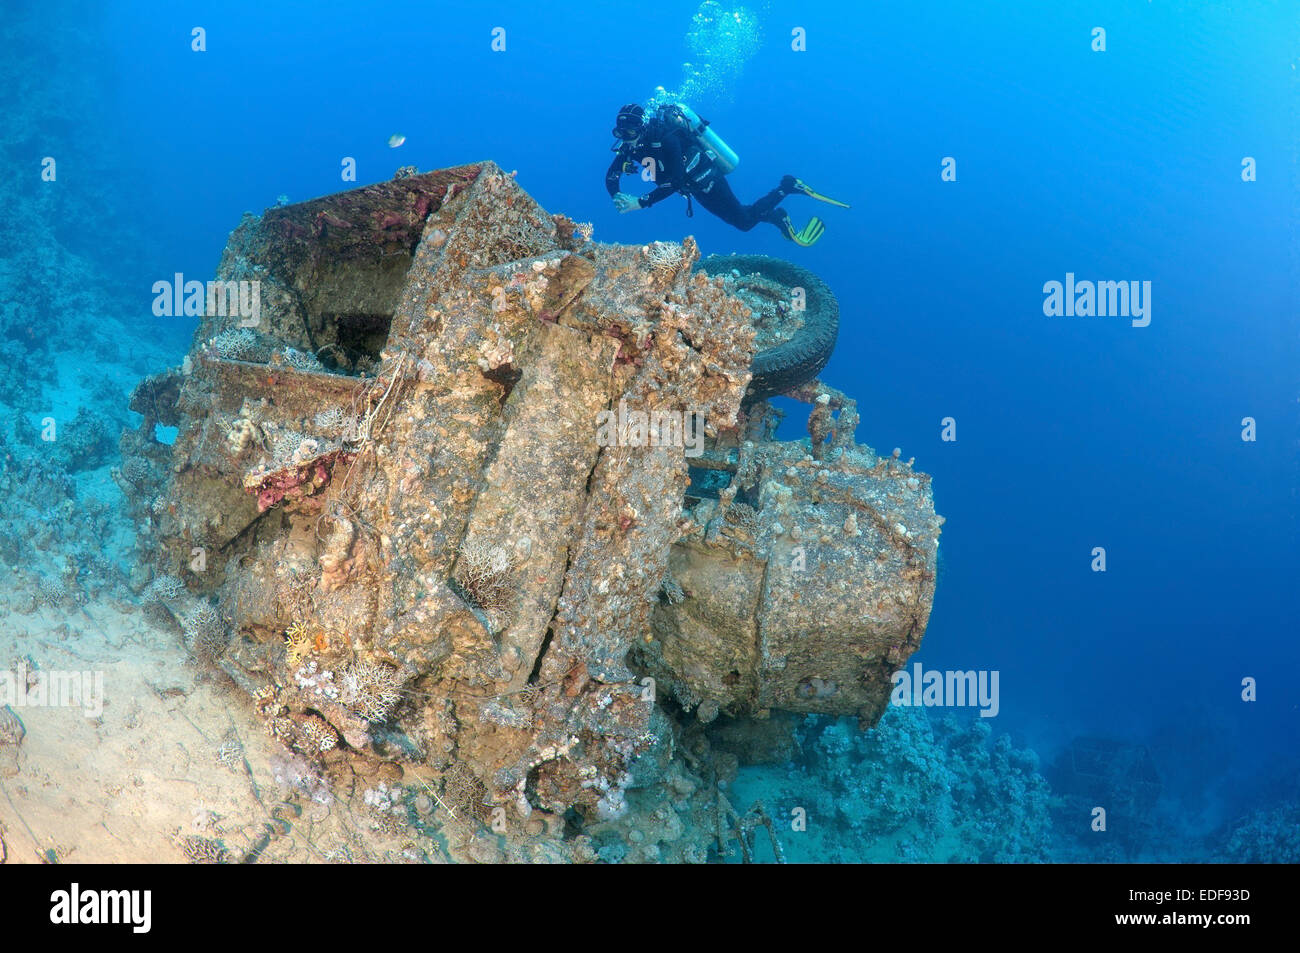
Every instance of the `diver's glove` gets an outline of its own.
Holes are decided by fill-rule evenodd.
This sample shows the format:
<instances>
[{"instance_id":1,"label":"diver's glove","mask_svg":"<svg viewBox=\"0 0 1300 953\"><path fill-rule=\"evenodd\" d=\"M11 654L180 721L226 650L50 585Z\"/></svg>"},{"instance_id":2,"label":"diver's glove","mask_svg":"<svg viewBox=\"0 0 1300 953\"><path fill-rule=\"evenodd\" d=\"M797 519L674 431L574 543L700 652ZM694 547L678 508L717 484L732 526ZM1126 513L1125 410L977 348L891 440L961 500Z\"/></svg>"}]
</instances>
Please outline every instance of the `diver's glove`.
<instances>
[{"instance_id":1,"label":"diver's glove","mask_svg":"<svg viewBox=\"0 0 1300 953\"><path fill-rule=\"evenodd\" d=\"M612 198L620 214L644 208L641 198L628 194L619 192Z\"/></svg>"}]
</instances>

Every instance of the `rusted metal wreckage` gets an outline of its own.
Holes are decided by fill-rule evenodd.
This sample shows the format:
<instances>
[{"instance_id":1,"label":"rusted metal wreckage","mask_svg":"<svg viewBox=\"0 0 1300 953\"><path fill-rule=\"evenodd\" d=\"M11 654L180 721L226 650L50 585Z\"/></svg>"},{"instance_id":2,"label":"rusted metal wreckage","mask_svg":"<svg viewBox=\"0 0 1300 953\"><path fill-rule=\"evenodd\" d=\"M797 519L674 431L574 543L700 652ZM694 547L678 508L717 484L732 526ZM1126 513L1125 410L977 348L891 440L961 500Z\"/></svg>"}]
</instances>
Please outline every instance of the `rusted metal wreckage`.
<instances>
[{"instance_id":1,"label":"rusted metal wreckage","mask_svg":"<svg viewBox=\"0 0 1300 953\"><path fill-rule=\"evenodd\" d=\"M673 747L717 718L761 720L774 711L853 715L871 725L887 703L891 675L918 646L932 605L939 531L927 474L854 442L855 403L815 378L833 347L837 314L831 291L801 268L751 256L698 260L694 241L630 246L592 242L590 228L545 211L501 168L486 162L419 174L247 217L229 237L217 279L260 282L261 311L254 326L236 316L205 315L183 366L143 381L132 399L145 424L123 440L124 451L150 457L172 474L161 498L141 506L143 545L196 596L216 604L226 631L216 662L253 697L285 744L307 753L378 752L415 770L469 777L473 814L504 805L523 837L545 816L617 825L634 793L703 773L698 742L688 768ZM662 441L598 440L597 415L619 407L702 419L705 437L697 456ZM811 405L808 440L774 441L777 414L763 398L779 391ZM157 423L180 428L171 448L153 439ZM805 306L792 312L781 299L797 283ZM668 855L693 858L686 833Z\"/></svg>"}]
</instances>

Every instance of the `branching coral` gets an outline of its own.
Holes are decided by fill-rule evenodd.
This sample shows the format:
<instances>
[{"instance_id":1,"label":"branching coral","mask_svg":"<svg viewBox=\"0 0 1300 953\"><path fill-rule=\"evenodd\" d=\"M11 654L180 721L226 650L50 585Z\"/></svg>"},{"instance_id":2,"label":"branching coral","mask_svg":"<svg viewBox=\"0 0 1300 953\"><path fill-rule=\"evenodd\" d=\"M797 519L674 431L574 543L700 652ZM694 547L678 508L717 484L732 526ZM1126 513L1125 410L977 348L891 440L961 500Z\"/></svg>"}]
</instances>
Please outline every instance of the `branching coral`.
<instances>
[{"instance_id":1,"label":"branching coral","mask_svg":"<svg viewBox=\"0 0 1300 953\"><path fill-rule=\"evenodd\" d=\"M223 654L229 643L229 633L224 619L218 609L205 602L195 607L183 622L186 643L193 655L204 661L215 661Z\"/></svg>"},{"instance_id":2,"label":"branching coral","mask_svg":"<svg viewBox=\"0 0 1300 953\"><path fill-rule=\"evenodd\" d=\"M467 815L481 820L487 816L487 809L483 801L488 789L483 783L469 768L459 762L455 762L448 767L443 777L443 792L441 801L454 814Z\"/></svg>"},{"instance_id":3,"label":"branching coral","mask_svg":"<svg viewBox=\"0 0 1300 953\"><path fill-rule=\"evenodd\" d=\"M320 361L312 354L289 347L283 349L282 356L283 362L288 366L300 370L319 372L324 369Z\"/></svg>"},{"instance_id":4,"label":"branching coral","mask_svg":"<svg viewBox=\"0 0 1300 953\"><path fill-rule=\"evenodd\" d=\"M288 465L301 441L301 436L291 431L278 431L273 431L269 439L270 452L273 466L277 468Z\"/></svg>"},{"instance_id":5,"label":"branching coral","mask_svg":"<svg viewBox=\"0 0 1300 953\"><path fill-rule=\"evenodd\" d=\"M453 578L462 594L477 607L487 612L497 612L507 609L511 604L513 593L510 578L515 566L515 558L512 552L504 547L489 547L483 544L471 543L462 547Z\"/></svg>"},{"instance_id":6,"label":"branching coral","mask_svg":"<svg viewBox=\"0 0 1300 953\"><path fill-rule=\"evenodd\" d=\"M252 331L245 328L228 330L222 332L212 339L210 343L213 349L220 358L235 360L251 360L256 352L257 340Z\"/></svg>"},{"instance_id":7,"label":"branching coral","mask_svg":"<svg viewBox=\"0 0 1300 953\"><path fill-rule=\"evenodd\" d=\"M303 746L310 752L322 753L332 750L337 746L338 738L334 729L320 718L313 716L309 716L300 723L300 739Z\"/></svg>"},{"instance_id":8,"label":"branching coral","mask_svg":"<svg viewBox=\"0 0 1300 953\"><path fill-rule=\"evenodd\" d=\"M480 181L485 194L493 197L490 202L471 206L465 218L458 225L458 229L470 229L480 237L480 250L470 256L476 267L488 267L533 257L545 253L555 247L556 224L534 207L518 201L522 194L512 180L513 175L485 175Z\"/></svg>"},{"instance_id":9,"label":"branching coral","mask_svg":"<svg viewBox=\"0 0 1300 953\"><path fill-rule=\"evenodd\" d=\"M372 722L383 722L401 700L401 680L397 671L390 666L383 663L365 661L354 663L347 668L340 679L340 701L355 714Z\"/></svg>"},{"instance_id":10,"label":"branching coral","mask_svg":"<svg viewBox=\"0 0 1300 953\"><path fill-rule=\"evenodd\" d=\"M687 260L686 251L681 244L657 241L643 247L643 251L649 271L659 281L670 281L675 278Z\"/></svg>"},{"instance_id":11,"label":"branching coral","mask_svg":"<svg viewBox=\"0 0 1300 953\"><path fill-rule=\"evenodd\" d=\"M271 444L272 462L276 468L299 465L319 455L321 448L319 440L289 430L275 431Z\"/></svg>"},{"instance_id":12,"label":"branching coral","mask_svg":"<svg viewBox=\"0 0 1300 953\"><path fill-rule=\"evenodd\" d=\"M67 588L60 579L44 576L39 579L38 586L42 601L52 607L59 607L68 594Z\"/></svg>"},{"instance_id":13,"label":"branching coral","mask_svg":"<svg viewBox=\"0 0 1300 953\"><path fill-rule=\"evenodd\" d=\"M213 840L196 835L187 835L181 839L180 847L189 864L226 864L231 862L232 858L227 848L218 841Z\"/></svg>"},{"instance_id":14,"label":"branching coral","mask_svg":"<svg viewBox=\"0 0 1300 953\"><path fill-rule=\"evenodd\" d=\"M178 577L171 575L163 575L156 578L145 591L144 597L146 602L158 602L167 603L175 600L186 592L184 585Z\"/></svg>"},{"instance_id":15,"label":"branching coral","mask_svg":"<svg viewBox=\"0 0 1300 953\"><path fill-rule=\"evenodd\" d=\"M595 229L591 223L575 222L567 216L562 214L553 214L552 219L555 225L557 240L561 246L574 251L583 244L591 241Z\"/></svg>"},{"instance_id":16,"label":"branching coral","mask_svg":"<svg viewBox=\"0 0 1300 953\"><path fill-rule=\"evenodd\" d=\"M304 621L298 620L291 624L284 634L283 638L286 649L286 662L291 667L295 667L310 653L312 646L312 637Z\"/></svg>"},{"instance_id":17,"label":"branching coral","mask_svg":"<svg viewBox=\"0 0 1300 953\"><path fill-rule=\"evenodd\" d=\"M235 731L231 729L214 752L214 758L217 763L230 770L242 770L244 766L245 750L242 742Z\"/></svg>"},{"instance_id":18,"label":"branching coral","mask_svg":"<svg viewBox=\"0 0 1300 953\"><path fill-rule=\"evenodd\" d=\"M315 592L319 578L319 573L312 571L296 571L291 573L277 584L276 591L277 598L291 620L295 623L304 624L306 620L316 613L316 599Z\"/></svg>"},{"instance_id":19,"label":"branching coral","mask_svg":"<svg viewBox=\"0 0 1300 953\"><path fill-rule=\"evenodd\" d=\"M751 505L741 502L735 502L726 511L727 520L732 524L743 531L751 537L756 537L758 533L760 520L758 511Z\"/></svg>"},{"instance_id":20,"label":"branching coral","mask_svg":"<svg viewBox=\"0 0 1300 953\"><path fill-rule=\"evenodd\" d=\"M344 416L342 410L337 407L332 407L319 411L314 418L314 424L320 430L331 434L341 431L344 426Z\"/></svg>"}]
</instances>

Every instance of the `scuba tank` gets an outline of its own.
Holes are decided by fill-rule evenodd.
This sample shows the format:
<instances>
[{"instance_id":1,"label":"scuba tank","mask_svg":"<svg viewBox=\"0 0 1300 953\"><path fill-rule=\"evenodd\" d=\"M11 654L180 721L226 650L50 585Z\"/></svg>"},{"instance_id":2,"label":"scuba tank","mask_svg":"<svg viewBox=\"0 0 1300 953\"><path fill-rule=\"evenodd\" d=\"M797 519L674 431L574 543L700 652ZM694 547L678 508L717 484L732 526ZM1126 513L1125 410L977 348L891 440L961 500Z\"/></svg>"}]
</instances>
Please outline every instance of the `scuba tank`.
<instances>
[{"instance_id":1,"label":"scuba tank","mask_svg":"<svg viewBox=\"0 0 1300 953\"><path fill-rule=\"evenodd\" d=\"M714 131L707 120L703 120L686 104L669 103L659 107L658 114L660 119L683 127L694 136L722 174L727 175L738 166L739 158L735 151Z\"/></svg>"}]
</instances>

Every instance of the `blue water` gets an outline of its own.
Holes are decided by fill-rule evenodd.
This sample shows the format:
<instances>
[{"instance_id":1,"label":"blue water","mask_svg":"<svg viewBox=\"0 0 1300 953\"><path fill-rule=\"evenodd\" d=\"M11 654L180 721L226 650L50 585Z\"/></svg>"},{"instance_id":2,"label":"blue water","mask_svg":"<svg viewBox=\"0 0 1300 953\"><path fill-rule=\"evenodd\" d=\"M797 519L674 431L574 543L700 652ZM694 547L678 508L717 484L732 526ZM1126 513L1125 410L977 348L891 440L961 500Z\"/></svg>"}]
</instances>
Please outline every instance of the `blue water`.
<instances>
[{"instance_id":1,"label":"blue water","mask_svg":"<svg viewBox=\"0 0 1300 953\"><path fill-rule=\"evenodd\" d=\"M491 157L549 210L594 223L597 240L633 243L695 235L704 251L784 255L817 271L838 295L844 324L825 379L860 402L859 440L885 453L896 446L934 479L936 509L946 518L935 608L918 660L928 668L999 670L1002 708L992 727L1049 762L1078 736L1103 736L1152 749L1162 773L1167 823L1207 831L1259 807L1298 797L1300 701L1296 265L1296 9L1289 3L889 4L768 2L747 5L761 37L739 38L725 83L697 89L696 107L742 156L731 183L742 200L754 200L789 172L852 204L850 211L788 199L794 218L823 215L829 231L815 248L794 248L766 224L742 234L674 197L647 211L618 215L602 188L617 107L682 83L695 0L643 5L424 3L132 3L51 19L50 82L93 85L104 108L64 117L50 132L67 151L60 175L77 207L105 209L105 221L58 228L120 281L141 335L173 341L179 357L193 325L151 318L149 284L176 271L206 280L241 213L341 190L340 160L355 157L359 184L388 178L403 163L429 169ZM1142 329L1119 317L1045 317L1043 284L1077 278L1152 282L1152 322ZM803 416L793 409L782 436L803 436ZM207 52L190 51L193 26L206 28ZM506 52L490 50L492 27L506 27ZM943 157L956 158L957 181L941 181ZM1258 440L1242 441L1242 417L1257 420ZM794 26L806 29L807 51L790 50ZM1106 572L1089 569L1095 546L1106 548ZM33 139L20 157L31 163L48 147ZM945 417L956 419L957 441L939 439ZM1241 700L1246 677L1258 680L1258 701ZM1244 156L1255 158L1257 181L1241 180ZM1106 28L1106 51L1090 49L1095 26ZM81 156L105 171L82 175Z\"/></svg>"}]
</instances>

